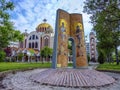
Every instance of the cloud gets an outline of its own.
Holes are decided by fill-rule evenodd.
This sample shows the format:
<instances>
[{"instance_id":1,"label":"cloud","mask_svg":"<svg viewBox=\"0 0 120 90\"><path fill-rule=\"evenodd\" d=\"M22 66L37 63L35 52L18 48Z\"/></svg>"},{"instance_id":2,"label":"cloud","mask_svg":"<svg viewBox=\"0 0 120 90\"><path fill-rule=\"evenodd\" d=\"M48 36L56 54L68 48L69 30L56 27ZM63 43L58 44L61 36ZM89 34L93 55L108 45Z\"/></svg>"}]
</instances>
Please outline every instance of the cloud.
<instances>
[{"instance_id":1,"label":"cloud","mask_svg":"<svg viewBox=\"0 0 120 90\"><path fill-rule=\"evenodd\" d=\"M18 0L16 3L16 0L11 0L15 3L15 7L16 6L14 10L11 14L12 15L12 19L11 19L15 24L16 29L21 30L19 31L24 32L25 28L26 30L27 28L28 32L34 31L37 26L38 25L44 21L41 21L45 18L46 18L48 23L53 27L53 29L55 28L56 12L57 9L59 8L65 10L70 13L82 13L83 15L83 19L85 34L88 35L92 28L92 25L89 23L87 22L91 21L89 19L89 15L86 14L82 12L83 10L83 5L84 7L83 2L85 0Z\"/></svg>"}]
</instances>

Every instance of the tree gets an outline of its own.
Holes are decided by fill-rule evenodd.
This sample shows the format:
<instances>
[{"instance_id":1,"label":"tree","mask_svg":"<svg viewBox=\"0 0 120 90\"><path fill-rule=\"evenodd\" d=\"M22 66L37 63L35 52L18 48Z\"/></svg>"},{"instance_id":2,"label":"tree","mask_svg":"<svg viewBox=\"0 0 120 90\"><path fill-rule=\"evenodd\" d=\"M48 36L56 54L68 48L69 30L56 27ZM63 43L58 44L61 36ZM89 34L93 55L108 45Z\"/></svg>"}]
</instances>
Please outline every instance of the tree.
<instances>
[{"instance_id":1,"label":"tree","mask_svg":"<svg viewBox=\"0 0 120 90\"><path fill-rule=\"evenodd\" d=\"M33 49L31 49L29 50L30 54L30 62L32 59L34 55L35 58L35 50ZM26 56L27 58L27 53Z\"/></svg>"},{"instance_id":2,"label":"tree","mask_svg":"<svg viewBox=\"0 0 120 90\"><path fill-rule=\"evenodd\" d=\"M4 0L0 0L0 50L1 50L6 47L7 47L10 41L22 40L24 38L22 36L24 35L21 35L20 31L16 30L18 31L15 30L13 26L13 22L10 21L10 17L9 12L13 10L14 8L14 6L12 2L10 1Z\"/></svg>"},{"instance_id":3,"label":"tree","mask_svg":"<svg viewBox=\"0 0 120 90\"><path fill-rule=\"evenodd\" d=\"M119 63L118 56L118 52L117 48L120 44L120 26L119 28L120 20L120 1L118 0L87 0L85 1L84 12L88 12L86 13L91 14L91 23L93 23L93 30L96 31L96 35L98 40L100 44L98 45L98 49L100 49L104 50L104 53L105 51L108 57L113 50L114 47L116 54L116 61L118 65Z\"/></svg>"},{"instance_id":4,"label":"tree","mask_svg":"<svg viewBox=\"0 0 120 90\"><path fill-rule=\"evenodd\" d=\"M89 53L88 55L87 53L87 58L89 64L90 58Z\"/></svg>"},{"instance_id":5,"label":"tree","mask_svg":"<svg viewBox=\"0 0 120 90\"><path fill-rule=\"evenodd\" d=\"M119 59L120 61L120 51L118 51Z\"/></svg>"},{"instance_id":6,"label":"tree","mask_svg":"<svg viewBox=\"0 0 120 90\"><path fill-rule=\"evenodd\" d=\"M10 32L12 33L8 35L10 35L9 38L10 41L19 41L19 42L23 41L24 37L23 33L22 35L21 32L18 30L14 30Z\"/></svg>"},{"instance_id":7,"label":"tree","mask_svg":"<svg viewBox=\"0 0 120 90\"><path fill-rule=\"evenodd\" d=\"M30 49L29 52L30 52L30 56L34 56L35 52L34 49Z\"/></svg>"},{"instance_id":8,"label":"tree","mask_svg":"<svg viewBox=\"0 0 120 90\"><path fill-rule=\"evenodd\" d=\"M100 52L98 57L98 61L101 65L102 64L106 61L105 60L104 56L102 52Z\"/></svg>"},{"instance_id":9,"label":"tree","mask_svg":"<svg viewBox=\"0 0 120 90\"><path fill-rule=\"evenodd\" d=\"M68 43L69 55L72 55L72 42L70 41L68 41Z\"/></svg>"},{"instance_id":10,"label":"tree","mask_svg":"<svg viewBox=\"0 0 120 90\"><path fill-rule=\"evenodd\" d=\"M24 55L21 51L19 54L18 52L17 58L18 56L18 60L22 60L22 59Z\"/></svg>"},{"instance_id":11,"label":"tree","mask_svg":"<svg viewBox=\"0 0 120 90\"><path fill-rule=\"evenodd\" d=\"M0 62L3 62L5 58L6 54L4 51L0 51Z\"/></svg>"},{"instance_id":12,"label":"tree","mask_svg":"<svg viewBox=\"0 0 120 90\"><path fill-rule=\"evenodd\" d=\"M47 60L47 57L53 56L52 55L53 50L50 48L46 46L47 47L45 47L40 51L40 55L41 57L45 57Z\"/></svg>"}]
</instances>

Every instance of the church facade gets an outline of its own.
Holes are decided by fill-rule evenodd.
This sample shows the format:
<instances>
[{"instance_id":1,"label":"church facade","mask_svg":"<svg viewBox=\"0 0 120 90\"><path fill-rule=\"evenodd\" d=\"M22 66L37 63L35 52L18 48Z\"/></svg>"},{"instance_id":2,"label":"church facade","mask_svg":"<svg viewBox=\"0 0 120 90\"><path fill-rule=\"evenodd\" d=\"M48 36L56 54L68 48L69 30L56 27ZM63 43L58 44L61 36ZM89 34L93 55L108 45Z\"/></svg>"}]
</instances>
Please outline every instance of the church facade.
<instances>
[{"instance_id":1,"label":"church facade","mask_svg":"<svg viewBox=\"0 0 120 90\"><path fill-rule=\"evenodd\" d=\"M53 39L54 41L53 29L50 24L46 23L46 19L43 20L44 22L40 24L36 27L36 31L33 31L28 34L26 30L25 32L24 35L25 36L24 41L20 43L20 48L32 48L32 49L40 51L43 47L47 46L51 48L53 48Z\"/></svg>"}]
</instances>

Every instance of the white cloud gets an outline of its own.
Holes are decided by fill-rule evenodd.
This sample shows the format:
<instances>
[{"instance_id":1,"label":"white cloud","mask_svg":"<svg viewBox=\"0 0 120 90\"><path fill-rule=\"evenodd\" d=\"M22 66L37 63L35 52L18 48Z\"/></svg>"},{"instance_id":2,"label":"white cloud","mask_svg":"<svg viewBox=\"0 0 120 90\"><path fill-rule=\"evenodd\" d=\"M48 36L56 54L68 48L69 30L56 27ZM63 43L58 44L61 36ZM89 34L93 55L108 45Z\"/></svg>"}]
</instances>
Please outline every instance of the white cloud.
<instances>
[{"instance_id":1,"label":"white cloud","mask_svg":"<svg viewBox=\"0 0 120 90\"><path fill-rule=\"evenodd\" d=\"M56 12L57 9L59 8L65 10L70 13L81 13L83 14L83 20L85 33L87 36L91 30L92 26L89 22L89 15L88 15L84 13L82 13L83 10L83 1L85 0L21 0L21 2L16 2L16 6L14 12L12 14L14 17L14 15L17 16L12 18L12 20L15 24L15 27L20 30L22 31L20 32L24 32L25 28L26 30L27 28L28 32L34 31L37 26L38 25L44 21L41 21L45 18L46 18L48 23L51 25L52 25L53 29L55 28Z\"/></svg>"}]
</instances>

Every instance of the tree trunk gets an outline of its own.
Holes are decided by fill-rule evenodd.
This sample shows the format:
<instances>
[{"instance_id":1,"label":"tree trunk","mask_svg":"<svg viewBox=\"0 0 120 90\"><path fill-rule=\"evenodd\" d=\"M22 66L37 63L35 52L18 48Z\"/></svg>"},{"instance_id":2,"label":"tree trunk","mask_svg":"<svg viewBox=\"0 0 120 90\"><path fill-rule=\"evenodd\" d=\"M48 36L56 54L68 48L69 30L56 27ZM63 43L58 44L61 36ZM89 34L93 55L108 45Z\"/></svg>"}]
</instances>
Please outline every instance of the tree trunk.
<instances>
[{"instance_id":1,"label":"tree trunk","mask_svg":"<svg viewBox=\"0 0 120 90\"><path fill-rule=\"evenodd\" d=\"M43 65L44 63L44 57L43 56L41 57L42 63Z\"/></svg>"},{"instance_id":2,"label":"tree trunk","mask_svg":"<svg viewBox=\"0 0 120 90\"><path fill-rule=\"evenodd\" d=\"M118 50L116 45L115 44L115 48L116 60L116 64L119 65L118 54Z\"/></svg>"},{"instance_id":3,"label":"tree trunk","mask_svg":"<svg viewBox=\"0 0 120 90\"><path fill-rule=\"evenodd\" d=\"M110 52L108 55L108 59L109 65L111 63L110 56Z\"/></svg>"},{"instance_id":4,"label":"tree trunk","mask_svg":"<svg viewBox=\"0 0 120 90\"><path fill-rule=\"evenodd\" d=\"M107 53L106 58L106 62L109 63L109 57Z\"/></svg>"}]
</instances>

